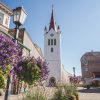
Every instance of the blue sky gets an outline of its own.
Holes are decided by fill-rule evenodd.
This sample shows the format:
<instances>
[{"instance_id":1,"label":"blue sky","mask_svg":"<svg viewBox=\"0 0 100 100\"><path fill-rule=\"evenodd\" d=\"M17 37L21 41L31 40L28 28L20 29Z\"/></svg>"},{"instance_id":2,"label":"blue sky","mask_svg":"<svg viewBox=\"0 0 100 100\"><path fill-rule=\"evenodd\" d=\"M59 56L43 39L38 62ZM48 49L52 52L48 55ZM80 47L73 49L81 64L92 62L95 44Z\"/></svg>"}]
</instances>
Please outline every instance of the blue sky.
<instances>
[{"instance_id":1,"label":"blue sky","mask_svg":"<svg viewBox=\"0 0 100 100\"><path fill-rule=\"evenodd\" d=\"M100 0L1 0L3 1L13 9L14 8L18 6L22 6L23 5L25 9L28 14L28 16L24 25L24 26L32 38L34 42L36 42L42 49L43 51L44 45L44 27L46 26L48 27L49 25L51 14L52 3L54 6L56 22L60 26L62 34L62 62L64 65L66 70L69 72L73 73L73 67L76 67L76 75L81 75L81 68L80 59L82 55L86 52L90 52L91 50L96 51L100 51ZM11 27L15 28L14 27L14 25L11 21Z\"/></svg>"}]
</instances>

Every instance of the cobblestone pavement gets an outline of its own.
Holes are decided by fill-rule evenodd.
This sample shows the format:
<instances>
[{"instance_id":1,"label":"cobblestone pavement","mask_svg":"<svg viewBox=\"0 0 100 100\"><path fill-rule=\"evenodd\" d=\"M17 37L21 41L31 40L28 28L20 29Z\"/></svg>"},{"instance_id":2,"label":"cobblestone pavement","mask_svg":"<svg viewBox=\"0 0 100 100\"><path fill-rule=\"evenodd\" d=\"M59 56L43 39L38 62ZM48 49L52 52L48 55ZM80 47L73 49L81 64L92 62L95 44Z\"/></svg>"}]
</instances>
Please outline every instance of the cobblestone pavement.
<instances>
[{"instance_id":1,"label":"cobblestone pavement","mask_svg":"<svg viewBox=\"0 0 100 100\"><path fill-rule=\"evenodd\" d=\"M80 99L78 100L100 100L100 88L94 88L88 89L84 88L80 88L78 89L79 93L79 97Z\"/></svg>"}]
</instances>

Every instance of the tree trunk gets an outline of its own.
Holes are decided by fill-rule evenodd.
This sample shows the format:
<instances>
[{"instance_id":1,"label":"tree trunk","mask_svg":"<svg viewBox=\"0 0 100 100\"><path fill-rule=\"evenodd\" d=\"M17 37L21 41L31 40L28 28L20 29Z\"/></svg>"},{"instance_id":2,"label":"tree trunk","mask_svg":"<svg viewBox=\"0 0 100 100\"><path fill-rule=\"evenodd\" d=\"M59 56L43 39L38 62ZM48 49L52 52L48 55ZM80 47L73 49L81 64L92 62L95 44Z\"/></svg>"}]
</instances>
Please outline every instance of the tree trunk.
<instances>
[{"instance_id":1,"label":"tree trunk","mask_svg":"<svg viewBox=\"0 0 100 100\"><path fill-rule=\"evenodd\" d=\"M8 100L9 91L10 79L10 75L8 75L6 88L6 91L4 100Z\"/></svg>"}]
</instances>

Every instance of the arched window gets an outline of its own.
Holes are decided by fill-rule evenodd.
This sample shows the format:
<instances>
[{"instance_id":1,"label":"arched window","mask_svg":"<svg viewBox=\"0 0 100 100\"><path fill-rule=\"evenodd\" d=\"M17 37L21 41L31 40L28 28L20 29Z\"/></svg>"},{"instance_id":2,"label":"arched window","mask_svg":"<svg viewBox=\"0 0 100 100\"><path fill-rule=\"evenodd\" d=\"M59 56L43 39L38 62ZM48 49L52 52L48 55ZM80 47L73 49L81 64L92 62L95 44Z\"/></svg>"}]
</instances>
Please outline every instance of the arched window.
<instances>
[{"instance_id":1,"label":"arched window","mask_svg":"<svg viewBox=\"0 0 100 100\"><path fill-rule=\"evenodd\" d=\"M53 45L53 39L51 39L51 45Z\"/></svg>"},{"instance_id":2,"label":"arched window","mask_svg":"<svg viewBox=\"0 0 100 100\"><path fill-rule=\"evenodd\" d=\"M56 39L54 39L54 45L56 45Z\"/></svg>"},{"instance_id":3,"label":"arched window","mask_svg":"<svg viewBox=\"0 0 100 100\"><path fill-rule=\"evenodd\" d=\"M48 45L50 45L50 39L48 39Z\"/></svg>"},{"instance_id":4,"label":"arched window","mask_svg":"<svg viewBox=\"0 0 100 100\"><path fill-rule=\"evenodd\" d=\"M53 52L53 47L51 47L51 52Z\"/></svg>"},{"instance_id":5,"label":"arched window","mask_svg":"<svg viewBox=\"0 0 100 100\"><path fill-rule=\"evenodd\" d=\"M49 86L53 86L52 87L56 86L56 78L55 77L51 77L49 80Z\"/></svg>"}]
</instances>

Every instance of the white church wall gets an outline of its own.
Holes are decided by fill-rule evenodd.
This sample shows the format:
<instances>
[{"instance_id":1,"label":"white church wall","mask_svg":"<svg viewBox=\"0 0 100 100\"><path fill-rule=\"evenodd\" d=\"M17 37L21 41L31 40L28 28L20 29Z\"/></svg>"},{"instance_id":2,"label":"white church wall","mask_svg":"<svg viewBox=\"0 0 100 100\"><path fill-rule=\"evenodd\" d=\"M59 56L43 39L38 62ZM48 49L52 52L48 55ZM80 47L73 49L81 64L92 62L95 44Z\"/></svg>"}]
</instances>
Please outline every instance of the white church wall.
<instances>
[{"instance_id":1,"label":"white church wall","mask_svg":"<svg viewBox=\"0 0 100 100\"><path fill-rule=\"evenodd\" d=\"M61 45L60 40L60 34L55 32L52 28L46 35L45 33L44 44L44 53L45 51L44 55L46 59L47 58L49 60L61 60L60 57L61 59L60 50L60 43ZM56 45L48 45L48 39L56 39ZM51 50L51 46L52 48L53 46L54 52L49 51ZM54 35L52 38L50 35L52 32Z\"/></svg>"},{"instance_id":2,"label":"white church wall","mask_svg":"<svg viewBox=\"0 0 100 100\"><path fill-rule=\"evenodd\" d=\"M61 68L59 68L60 62L56 61L50 61L52 62L49 61L48 69L50 70L48 79L52 78L50 77L55 77L56 81L57 82L61 82ZM48 81L49 83L49 80Z\"/></svg>"},{"instance_id":3,"label":"white church wall","mask_svg":"<svg viewBox=\"0 0 100 100\"><path fill-rule=\"evenodd\" d=\"M61 43L60 42L60 38L61 38L59 33L55 32L52 28L49 32L44 34L44 50L45 54L44 52L45 60L46 58L47 62L49 62L49 63L48 67L50 71L49 74L48 81L49 83L49 79L52 77L55 77L56 78L56 82L60 82L61 83L62 74L61 71L62 73L61 62L61 56L60 51L61 53L60 49L62 49L60 47ZM48 45L48 39L51 39L49 40L54 39L52 40L56 39L56 45ZM53 47L54 51L52 53L51 51L51 47ZM50 34L54 34L53 38L52 36L51 38Z\"/></svg>"}]
</instances>

